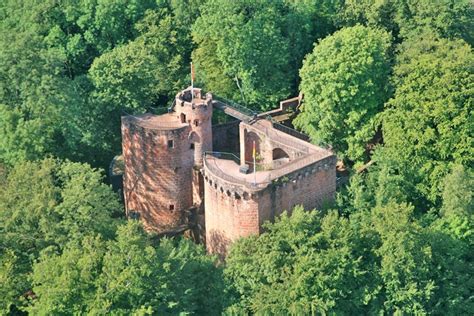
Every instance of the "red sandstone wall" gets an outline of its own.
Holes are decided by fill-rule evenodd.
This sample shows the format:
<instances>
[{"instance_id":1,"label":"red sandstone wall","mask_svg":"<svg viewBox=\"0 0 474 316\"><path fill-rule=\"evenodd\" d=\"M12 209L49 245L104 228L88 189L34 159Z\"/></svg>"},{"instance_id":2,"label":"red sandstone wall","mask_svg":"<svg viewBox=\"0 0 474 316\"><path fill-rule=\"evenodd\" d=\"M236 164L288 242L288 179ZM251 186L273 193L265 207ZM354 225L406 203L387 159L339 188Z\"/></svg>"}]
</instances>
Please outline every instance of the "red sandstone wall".
<instances>
[{"instance_id":1,"label":"red sandstone wall","mask_svg":"<svg viewBox=\"0 0 474 316\"><path fill-rule=\"evenodd\" d=\"M250 169L253 170L253 147L255 141L256 156L256 160L257 164L266 164L271 163L272 159L272 150L271 146L268 142L264 135L253 130L248 130L241 122L240 127L240 151L241 165L245 164L249 165Z\"/></svg>"},{"instance_id":2,"label":"red sandstone wall","mask_svg":"<svg viewBox=\"0 0 474 316\"><path fill-rule=\"evenodd\" d=\"M229 244L240 237L258 234L259 230L258 223L258 208L257 201L249 197L244 198L243 196L237 197L231 193L226 191L221 192L221 187L214 181L208 179L205 183L205 213L206 235L206 244L208 252L213 253L217 253L223 256L227 254Z\"/></svg>"},{"instance_id":3,"label":"red sandstone wall","mask_svg":"<svg viewBox=\"0 0 474 316\"><path fill-rule=\"evenodd\" d=\"M128 117L122 117L122 142L125 167L124 182L124 191L127 215L132 217L139 216L148 230L162 231L174 227L182 223L184 218L184 211L193 205L192 176L192 169L194 162L193 154L188 141L189 127L172 130L163 130L149 129L138 125ZM171 138L174 142L174 148L168 148L168 142ZM175 206L173 210L169 209L171 205Z\"/></svg>"},{"instance_id":4,"label":"red sandstone wall","mask_svg":"<svg viewBox=\"0 0 474 316\"><path fill-rule=\"evenodd\" d=\"M336 186L336 171L335 166L336 158L333 156L306 167L286 176L278 183L273 184L271 188L266 189L259 201L259 221L260 225L268 220L273 221L274 217L280 215L284 210L291 212L296 205L302 205L307 210L317 209L322 207L325 203L334 201Z\"/></svg>"},{"instance_id":5,"label":"red sandstone wall","mask_svg":"<svg viewBox=\"0 0 474 316\"><path fill-rule=\"evenodd\" d=\"M264 167L269 165L271 166L274 160L273 157L273 150L278 148L286 153L291 160L296 159L307 153L303 152L299 149L294 148L282 142L277 136L276 132L270 136L265 134L266 130L264 129L258 129L247 123L242 122L239 127L240 131L240 152L241 164L244 159L251 167L254 163L248 163L253 161L252 153L253 147L253 140L256 143L257 163ZM302 147L306 146L299 139L291 140L292 144ZM268 123L268 131L274 130L271 127L271 123Z\"/></svg>"},{"instance_id":6,"label":"red sandstone wall","mask_svg":"<svg viewBox=\"0 0 474 316\"><path fill-rule=\"evenodd\" d=\"M204 180L202 175L199 169L195 168L193 168L192 173L193 182L192 180L193 200L193 204L196 205L200 205L204 198Z\"/></svg>"},{"instance_id":7,"label":"red sandstone wall","mask_svg":"<svg viewBox=\"0 0 474 316\"><path fill-rule=\"evenodd\" d=\"M335 156L331 156L290 174L279 182L274 183L265 189L255 194L243 194L242 189L231 185L214 177L209 173L205 175L205 206L206 236L207 248L209 252L225 256L231 243L240 237L261 233L261 226L267 219L271 221L285 210L291 211L295 205L302 205L308 210L321 207L326 202L333 201L336 188Z\"/></svg>"},{"instance_id":8,"label":"red sandstone wall","mask_svg":"<svg viewBox=\"0 0 474 316\"><path fill-rule=\"evenodd\" d=\"M218 125L214 125L212 128L213 146L213 151L226 152L230 152L239 155L240 148L239 133L239 125L240 121L234 121Z\"/></svg>"}]
</instances>

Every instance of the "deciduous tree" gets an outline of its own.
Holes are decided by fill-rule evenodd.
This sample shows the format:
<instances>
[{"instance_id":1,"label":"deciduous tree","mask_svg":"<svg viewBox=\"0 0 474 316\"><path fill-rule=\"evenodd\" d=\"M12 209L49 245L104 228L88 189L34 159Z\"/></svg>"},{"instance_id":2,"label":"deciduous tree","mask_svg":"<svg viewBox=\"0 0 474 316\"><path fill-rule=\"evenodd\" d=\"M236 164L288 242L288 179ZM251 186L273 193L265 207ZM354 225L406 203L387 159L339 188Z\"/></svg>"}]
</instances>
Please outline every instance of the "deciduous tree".
<instances>
[{"instance_id":1,"label":"deciduous tree","mask_svg":"<svg viewBox=\"0 0 474 316\"><path fill-rule=\"evenodd\" d=\"M472 3L468 0L437 0L439 1L425 0L413 1L407 0L346 0L341 4L334 6L338 13L335 19L338 26L352 26L358 23L374 27L381 27L391 32L398 42L414 37L427 32L435 34L441 37L453 39L456 38L462 38L472 45L474 37L472 16L473 10Z\"/></svg>"},{"instance_id":2,"label":"deciduous tree","mask_svg":"<svg viewBox=\"0 0 474 316\"><path fill-rule=\"evenodd\" d=\"M334 211L325 216L316 211L306 212L300 207L296 207L290 217L285 213L273 224L266 224L267 232L258 237L252 237L240 240L234 245L228 258L225 273L230 287L234 294L234 304L229 311L239 312L285 314L335 313L339 314L354 313L367 313L370 309L377 292L374 276L375 269L373 256L367 248L361 247L365 242L364 237L357 234L347 219L342 218Z\"/></svg>"},{"instance_id":3,"label":"deciduous tree","mask_svg":"<svg viewBox=\"0 0 474 316\"><path fill-rule=\"evenodd\" d=\"M308 13L313 11L303 10L300 6L284 1L230 1L213 0L207 2L202 9L202 14L193 26L193 38L198 46L193 54L201 79L209 90L226 97L231 98L252 106L257 109L267 109L275 106L276 102L288 96L297 86L297 70L305 53L309 50L309 46L317 37L312 18ZM310 9L311 4L305 3L301 5Z\"/></svg>"},{"instance_id":4,"label":"deciduous tree","mask_svg":"<svg viewBox=\"0 0 474 316\"><path fill-rule=\"evenodd\" d=\"M294 123L308 134L314 142L332 144L340 156L355 160L362 160L366 149L365 146L374 135L378 126L375 115L383 109L383 104L390 92L388 77L390 70L390 58L389 51L391 43L390 35L384 31L358 25L340 30L316 44L313 52L307 56L300 72L301 78L301 90L304 94L305 98L301 113L296 119Z\"/></svg>"},{"instance_id":5,"label":"deciduous tree","mask_svg":"<svg viewBox=\"0 0 474 316\"><path fill-rule=\"evenodd\" d=\"M102 174L87 165L67 162L63 163L50 159L46 159L39 162L29 162L16 165L11 171L0 193L0 254L2 258L0 272L0 278L4 280L2 287L6 293L0 301L0 307L5 308L13 302L19 303L19 298L30 288L27 276L35 259L39 256L40 251L51 246L62 248L68 242L72 240L81 240L85 236L99 234L105 238L111 238L115 231L116 220L112 218L123 211L116 196L108 186L102 183Z\"/></svg>"},{"instance_id":6,"label":"deciduous tree","mask_svg":"<svg viewBox=\"0 0 474 316\"><path fill-rule=\"evenodd\" d=\"M421 196L432 203L439 204L441 194L442 180L449 171L451 164L472 165L472 132L474 128L472 120L472 90L474 78L471 69L473 62L473 55L470 46L461 40L450 40L435 38L429 36L404 43L398 56L393 79L396 90L393 98L388 101L382 117L385 156L396 162L400 170L407 175L414 187L413 196Z\"/></svg>"},{"instance_id":7,"label":"deciduous tree","mask_svg":"<svg viewBox=\"0 0 474 316\"><path fill-rule=\"evenodd\" d=\"M162 240L157 246L153 244L143 230L139 222L130 221L118 228L116 239L109 242L97 237L87 237L80 243L70 242L62 253L57 254L49 250L43 251L39 261L34 266L32 277L34 293L38 296L27 310L32 313L46 314L57 313L128 314L153 314L174 315L179 313L192 314L218 315L222 309L222 288L220 281L220 269L214 266L214 258L207 256L201 247L197 246L186 240L174 241L168 239Z\"/></svg>"}]
</instances>

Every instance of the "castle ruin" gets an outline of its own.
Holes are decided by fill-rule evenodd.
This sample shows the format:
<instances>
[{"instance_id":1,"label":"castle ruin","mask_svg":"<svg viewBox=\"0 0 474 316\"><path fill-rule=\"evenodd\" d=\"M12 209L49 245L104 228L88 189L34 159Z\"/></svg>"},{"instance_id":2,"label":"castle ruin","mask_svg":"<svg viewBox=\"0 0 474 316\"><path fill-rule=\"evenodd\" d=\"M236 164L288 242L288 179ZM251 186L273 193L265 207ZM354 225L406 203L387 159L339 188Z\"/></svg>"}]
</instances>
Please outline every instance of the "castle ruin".
<instances>
[{"instance_id":1,"label":"castle ruin","mask_svg":"<svg viewBox=\"0 0 474 316\"><path fill-rule=\"evenodd\" d=\"M124 166L123 189L127 217L142 219L145 229L159 233L183 227L188 228L191 222L198 223L198 234L203 235L208 252L225 256L231 243L240 237L262 233L262 223L273 219L285 210L290 212L295 205L302 205L307 209L319 208L326 202L333 200L336 188L336 158L331 151L314 145L293 135L295 131L268 119L268 115L279 112L272 111L258 115L246 115L231 105L214 99L210 93L203 95L201 89L189 88L177 94L169 113L158 115L147 114L122 116L122 137ZM241 120L212 126L212 115L214 107Z\"/></svg>"}]
</instances>

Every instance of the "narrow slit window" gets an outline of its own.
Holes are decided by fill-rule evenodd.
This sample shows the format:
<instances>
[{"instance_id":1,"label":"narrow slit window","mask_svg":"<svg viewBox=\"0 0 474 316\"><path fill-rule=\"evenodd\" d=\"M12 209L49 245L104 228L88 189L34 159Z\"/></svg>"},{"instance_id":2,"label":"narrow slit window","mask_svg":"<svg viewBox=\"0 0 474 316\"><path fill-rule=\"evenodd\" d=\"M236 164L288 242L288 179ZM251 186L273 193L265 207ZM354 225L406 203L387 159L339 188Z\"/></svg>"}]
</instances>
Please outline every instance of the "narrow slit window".
<instances>
[{"instance_id":1,"label":"narrow slit window","mask_svg":"<svg viewBox=\"0 0 474 316\"><path fill-rule=\"evenodd\" d=\"M169 210L172 211L174 210L174 205L172 204L169 205Z\"/></svg>"},{"instance_id":2,"label":"narrow slit window","mask_svg":"<svg viewBox=\"0 0 474 316\"><path fill-rule=\"evenodd\" d=\"M197 120L195 120L194 123L195 126L198 126L199 125L199 121Z\"/></svg>"},{"instance_id":3,"label":"narrow slit window","mask_svg":"<svg viewBox=\"0 0 474 316\"><path fill-rule=\"evenodd\" d=\"M168 140L168 148L174 148L174 141L172 140Z\"/></svg>"},{"instance_id":4,"label":"narrow slit window","mask_svg":"<svg viewBox=\"0 0 474 316\"><path fill-rule=\"evenodd\" d=\"M191 143L190 145L190 149L193 150L195 149L195 147L194 143Z\"/></svg>"}]
</instances>

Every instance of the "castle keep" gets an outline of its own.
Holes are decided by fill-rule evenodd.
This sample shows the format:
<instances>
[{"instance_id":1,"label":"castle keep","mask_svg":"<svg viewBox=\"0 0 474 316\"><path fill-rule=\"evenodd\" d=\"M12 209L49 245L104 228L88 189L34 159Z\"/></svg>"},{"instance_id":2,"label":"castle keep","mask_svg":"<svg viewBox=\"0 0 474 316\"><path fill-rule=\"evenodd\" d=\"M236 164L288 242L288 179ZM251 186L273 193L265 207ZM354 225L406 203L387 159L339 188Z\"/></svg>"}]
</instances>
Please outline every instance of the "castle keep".
<instances>
[{"instance_id":1,"label":"castle keep","mask_svg":"<svg viewBox=\"0 0 474 316\"><path fill-rule=\"evenodd\" d=\"M297 136L295 131L266 118L285 111L271 111L260 115L244 113L237 108L220 100L214 100L210 93L203 95L201 89L189 88L177 94L169 113L161 115L146 114L134 116L122 116L123 159L124 165L123 190L127 216L141 219L146 229L159 233L181 228L197 227L197 234L205 235L206 248L209 252L225 255L230 244L239 237L260 233L264 222L273 219L285 210L291 211L295 205L302 205L307 209L317 208L334 198L336 186L336 158L331 151L311 144ZM212 126L212 109L218 109L238 119L229 123Z\"/></svg>"}]
</instances>

